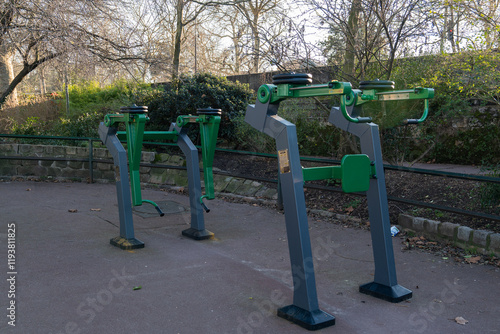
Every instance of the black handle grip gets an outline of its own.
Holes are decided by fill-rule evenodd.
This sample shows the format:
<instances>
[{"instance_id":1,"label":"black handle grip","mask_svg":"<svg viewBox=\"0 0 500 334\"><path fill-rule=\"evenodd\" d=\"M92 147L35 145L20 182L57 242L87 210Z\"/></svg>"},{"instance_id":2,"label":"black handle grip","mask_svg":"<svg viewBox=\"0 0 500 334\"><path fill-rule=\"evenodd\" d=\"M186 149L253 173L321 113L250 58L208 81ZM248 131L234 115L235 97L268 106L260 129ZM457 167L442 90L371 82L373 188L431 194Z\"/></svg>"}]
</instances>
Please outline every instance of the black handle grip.
<instances>
[{"instance_id":1,"label":"black handle grip","mask_svg":"<svg viewBox=\"0 0 500 334\"><path fill-rule=\"evenodd\" d=\"M210 209L205 205L203 201L201 201L201 204L203 208L206 212L207 213L211 212L210 211Z\"/></svg>"},{"instance_id":2,"label":"black handle grip","mask_svg":"<svg viewBox=\"0 0 500 334\"><path fill-rule=\"evenodd\" d=\"M162 212L162 211L158 206L154 206L157 211L162 218L165 214Z\"/></svg>"}]
</instances>

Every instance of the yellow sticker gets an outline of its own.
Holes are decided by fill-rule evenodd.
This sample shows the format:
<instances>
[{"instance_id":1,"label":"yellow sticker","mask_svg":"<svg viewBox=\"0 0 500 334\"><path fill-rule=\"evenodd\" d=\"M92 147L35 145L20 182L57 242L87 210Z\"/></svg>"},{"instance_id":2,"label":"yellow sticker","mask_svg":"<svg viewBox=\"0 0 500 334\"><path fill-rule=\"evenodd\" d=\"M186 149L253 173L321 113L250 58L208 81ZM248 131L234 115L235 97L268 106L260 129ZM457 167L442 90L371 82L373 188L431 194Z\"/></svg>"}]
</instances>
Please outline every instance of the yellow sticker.
<instances>
[{"instance_id":1,"label":"yellow sticker","mask_svg":"<svg viewBox=\"0 0 500 334\"><path fill-rule=\"evenodd\" d=\"M329 92L330 95L341 94L343 93L343 88L339 88L337 89L330 89Z\"/></svg>"},{"instance_id":2,"label":"yellow sticker","mask_svg":"<svg viewBox=\"0 0 500 334\"><path fill-rule=\"evenodd\" d=\"M291 172L290 171L290 164L288 152L288 149L284 149L286 150L280 150L278 151L278 155L279 161L280 171L282 174Z\"/></svg>"}]
</instances>

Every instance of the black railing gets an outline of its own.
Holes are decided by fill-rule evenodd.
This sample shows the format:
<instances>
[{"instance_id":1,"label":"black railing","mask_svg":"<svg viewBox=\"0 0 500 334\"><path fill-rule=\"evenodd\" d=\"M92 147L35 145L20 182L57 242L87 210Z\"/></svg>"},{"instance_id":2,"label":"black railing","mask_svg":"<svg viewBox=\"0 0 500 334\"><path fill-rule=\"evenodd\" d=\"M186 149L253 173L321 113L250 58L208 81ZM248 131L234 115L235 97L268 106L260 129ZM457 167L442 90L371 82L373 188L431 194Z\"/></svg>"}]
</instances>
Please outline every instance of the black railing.
<instances>
[{"instance_id":1,"label":"black railing","mask_svg":"<svg viewBox=\"0 0 500 334\"><path fill-rule=\"evenodd\" d=\"M59 161L66 161L89 162L89 179L92 184L94 181L93 163L113 164L113 160L101 159L95 159L93 155L94 142L100 142L101 139L85 137L40 136L30 135L22 135L0 134L0 138L27 139L69 141L83 141L88 142L89 152L88 158L50 157L24 156L0 156L0 159L15 160ZM398 171L454 178L496 184L500 184L500 178L482 175L477 175L440 171L425 169L384 164L384 169ZM403 203L408 205L439 210L471 217L496 221L500 221L500 216L479 212L450 207L419 201L391 196L388 196L388 200L394 202ZM277 184L277 179L273 179L262 177L232 173L221 171L214 171L214 174L224 175L254 180L269 183ZM276 154L254 152L217 148L216 150L220 152L264 157L269 158L277 158ZM308 183L304 183L304 187L314 189L332 192L342 192L341 188ZM340 164L339 160L325 158L309 157L301 157L302 161L330 164ZM145 167L169 169L187 169L181 166L145 163L141 163L140 166ZM145 142L146 145L167 146L176 146L171 143L149 142ZM355 196L365 196L365 193L354 193Z\"/></svg>"}]
</instances>

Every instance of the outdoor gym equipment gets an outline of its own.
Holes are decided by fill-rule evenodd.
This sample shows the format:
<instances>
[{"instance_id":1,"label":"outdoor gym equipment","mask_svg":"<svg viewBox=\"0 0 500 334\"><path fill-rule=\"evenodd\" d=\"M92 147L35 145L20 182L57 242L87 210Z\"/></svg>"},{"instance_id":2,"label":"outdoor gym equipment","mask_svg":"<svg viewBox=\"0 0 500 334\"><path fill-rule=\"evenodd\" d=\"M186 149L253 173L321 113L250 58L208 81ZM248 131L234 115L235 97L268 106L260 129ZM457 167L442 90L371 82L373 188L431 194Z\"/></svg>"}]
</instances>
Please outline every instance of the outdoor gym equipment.
<instances>
[{"instance_id":1,"label":"outdoor gym equipment","mask_svg":"<svg viewBox=\"0 0 500 334\"><path fill-rule=\"evenodd\" d=\"M186 157L191 218L191 228L182 231L182 235L198 240L211 238L213 233L205 229L203 211L210 212L202 200L214 200L213 172L212 174L213 160L220 121L221 109L197 109L198 115L186 115L178 116L176 122L171 124L169 131L144 131L145 123L150 119L147 115L147 106L134 106L130 107L123 107L120 114L107 114L99 127L99 137L112 154L114 163L120 222L120 235L110 240L110 243L123 249L143 248L145 243L135 238L134 233L132 213L132 206L139 206L146 203L154 206L160 216L164 214L154 201L142 199L140 184L140 165L143 140L168 140L176 142ZM199 124L201 141L205 195L202 195L199 165L198 150L187 135L188 129L187 125L192 123ZM118 131L119 124L124 124L126 131ZM119 140L126 140L127 151L123 146ZM128 170L127 167L127 154L128 156Z\"/></svg>"},{"instance_id":2,"label":"outdoor gym equipment","mask_svg":"<svg viewBox=\"0 0 500 334\"><path fill-rule=\"evenodd\" d=\"M361 107L365 103L379 101L417 99L424 99L425 109L421 119L406 120L407 124L420 123L426 119L428 111L428 100L434 96L434 89L420 88L395 92L393 82L380 80L363 82L359 90L354 90L348 82L331 81L325 84L313 85L311 74L279 74L273 77L273 84L264 84L258 90L256 103L247 107L245 121L258 130L275 139L278 156L280 192L283 202L294 289L293 304L279 309L278 315L310 330L314 330L330 326L335 324L335 317L319 309L316 287L303 186L303 181L330 179L341 179L343 192L367 192L375 267L374 281L360 287L360 292L393 302L398 302L412 297L411 291L397 284L392 244L383 166L378 130L378 126L371 122L371 118L359 116ZM285 99L334 95L340 96L340 107L331 109L329 122L342 129L360 138L362 154L345 155L340 166L301 168L295 125L277 115L279 103Z\"/></svg>"}]
</instances>

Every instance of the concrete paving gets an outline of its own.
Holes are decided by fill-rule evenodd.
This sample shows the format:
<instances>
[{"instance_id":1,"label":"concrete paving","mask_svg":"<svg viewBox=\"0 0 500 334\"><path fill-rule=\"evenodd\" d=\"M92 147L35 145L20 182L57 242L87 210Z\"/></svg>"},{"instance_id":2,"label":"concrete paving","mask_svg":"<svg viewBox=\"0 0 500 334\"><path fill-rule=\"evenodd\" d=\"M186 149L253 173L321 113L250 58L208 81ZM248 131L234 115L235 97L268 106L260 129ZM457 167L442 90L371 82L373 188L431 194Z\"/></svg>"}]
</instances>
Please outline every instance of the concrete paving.
<instances>
[{"instance_id":1,"label":"concrete paving","mask_svg":"<svg viewBox=\"0 0 500 334\"><path fill-rule=\"evenodd\" d=\"M196 241L183 237L180 232L189 225L189 212L146 218L134 214L136 237L145 242L145 249L126 251L110 246L109 239L118 235L118 216L115 187L109 184L10 182L0 182L0 227L0 278L0 333L304 333L308 331L275 315L276 308L291 304L292 297L290 267L283 214L273 209L214 200L209 202L211 212L205 216L207 228L216 234L214 240ZM321 309L337 317L335 326L319 330L323 333L500 333L500 270L491 266L465 265L427 253L401 251L401 238L393 237L399 284L413 290L413 299L396 305L359 293L358 286L372 280L374 267L369 232L310 218L309 222L314 256L318 296ZM7 250L8 225L15 226L15 286L10 286ZM173 201L188 207L188 196L147 189L143 193L144 198L156 201ZM7 307L15 300L15 327L10 326ZM455 319L462 316L468 323L460 326ZM15 298L8 294L14 288Z\"/></svg>"}]
</instances>

